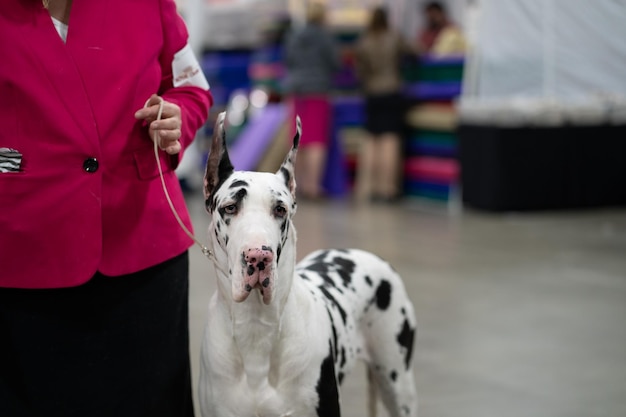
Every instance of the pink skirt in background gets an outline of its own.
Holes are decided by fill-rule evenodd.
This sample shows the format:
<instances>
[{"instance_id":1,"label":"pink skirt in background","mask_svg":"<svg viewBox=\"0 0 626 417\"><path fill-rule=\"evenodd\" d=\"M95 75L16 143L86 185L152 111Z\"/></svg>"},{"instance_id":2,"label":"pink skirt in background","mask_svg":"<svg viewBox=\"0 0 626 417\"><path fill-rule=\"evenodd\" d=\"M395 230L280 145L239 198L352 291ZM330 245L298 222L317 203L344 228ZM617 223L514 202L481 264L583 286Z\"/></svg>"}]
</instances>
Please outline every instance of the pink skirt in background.
<instances>
[{"instance_id":1,"label":"pink skirt in background","mask_svg":"<svg viewBox=\"0 0 626 417\"><path fill-rule=\"evenodd\" d=\"M317 95L304 95L292 96L289 101L290 109L290 118L288 122L291 126L290 130L291 134L289 138L290 144L292 139L295 134L295 116L299 115L301 119L303 132L300 141L300 147L305 147L312 144L322 145L326 146L329 142L331 131L331 107L329 99L326 95L315 94Z\"/></svg>"}]
</instances>

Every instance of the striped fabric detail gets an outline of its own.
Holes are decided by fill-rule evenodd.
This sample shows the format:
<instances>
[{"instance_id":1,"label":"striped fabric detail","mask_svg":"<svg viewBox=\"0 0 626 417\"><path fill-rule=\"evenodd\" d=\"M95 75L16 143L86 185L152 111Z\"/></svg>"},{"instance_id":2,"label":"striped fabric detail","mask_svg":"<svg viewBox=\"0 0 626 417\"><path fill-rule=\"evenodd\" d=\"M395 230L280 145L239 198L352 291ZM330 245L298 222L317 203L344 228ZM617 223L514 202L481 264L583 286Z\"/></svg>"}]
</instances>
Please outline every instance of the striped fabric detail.
<instances>
[{"instance_id":1,"label":"striped fabric detail","mask_svg":"<svg viewBox=\"0 0 626 417\"><path fill-rule=\"evenodd\" d=\"M0 148L0 173L15 172L19 172L21 167L22 155L21 153L14 149L8 148Z\"/></svg>"}]
</instances>

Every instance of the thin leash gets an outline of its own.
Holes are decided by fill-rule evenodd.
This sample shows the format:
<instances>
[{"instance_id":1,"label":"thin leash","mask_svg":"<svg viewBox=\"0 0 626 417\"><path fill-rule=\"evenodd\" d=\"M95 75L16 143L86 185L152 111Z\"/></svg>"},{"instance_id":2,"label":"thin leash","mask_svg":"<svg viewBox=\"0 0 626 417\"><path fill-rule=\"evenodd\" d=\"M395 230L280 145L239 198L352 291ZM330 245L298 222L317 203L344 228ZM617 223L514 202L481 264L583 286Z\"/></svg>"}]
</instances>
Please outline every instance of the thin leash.
<instances>
[{"instance_id":1,"label":"thin leash","mask_svg":"<svg viewBox=\"0 0 626 417\"><path fill-rule=\"evenodd\" d=\"M166 186L160 159L159 156L159 150L160 140L158 137L158 132L156 129L153 134L154 152L155 157L159 173L160 180L165 197L171 210L179 225L187 235L190 238L200 247L202 253L215 264L216 268L220 269L216 258L213 252L208 247L198 240L186 226L180 217L175 208ZM157 114L156 121L161 120L164 104L164 100L160 97L158 97L159 101L159 108ZM146 102L144 107L147 107L149 100Z\"/></svg>"}]
</instances>

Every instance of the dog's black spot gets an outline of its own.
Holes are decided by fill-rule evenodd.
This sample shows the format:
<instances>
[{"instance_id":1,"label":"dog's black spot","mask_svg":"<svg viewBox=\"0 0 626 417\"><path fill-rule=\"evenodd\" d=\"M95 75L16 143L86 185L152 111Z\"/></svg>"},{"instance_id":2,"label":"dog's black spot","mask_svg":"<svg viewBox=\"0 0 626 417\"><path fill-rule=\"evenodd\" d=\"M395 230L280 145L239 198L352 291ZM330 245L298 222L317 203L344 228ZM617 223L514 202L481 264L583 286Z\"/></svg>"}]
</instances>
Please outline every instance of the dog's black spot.
<instances>
[{"instance_id":1,"label":"dog's black spot","mask_svg":"<svg viewBox=\"0 0 626 417\"><path fill-rule=\"evenodd\" d=\"M252 287L248 284L246 284L245 289L246 291L250 292L252 289Z\"/></svg>"},{"instance_id":2,"label":"dog's black spot","mask_svg":"<svg viewBox=\"0 0 626 417\"><path fill-rule=\"evenodd\" d=\"M306 269L323 275L327 275L330 269L330 265L324 262L317 261L307 265Z\"/></svg>"},{"instance_id":3,"label":"dog's black spot","mask_svg":"<svg viewBox=\"0 0 626 417\"><path fill-rule=\"evenodd\" d=\"M390 284L387 280L382 280L379 285L376 291L376 301L377 307L381 310L385 310L389 307L391 299L391 290L392 288Z\"/></svg>"},{"instance_id":4,"label":"dog's black spot","mask_svg":"<svg viewBox=\"0 0 626 417\"><path fill-rule=\"evenodd\" d=\"M343 372L338 372L338 384L341 385L345 375L344 374Z\"/></svg>"},{"instance_id":5,"label":"dog's black spot","mask_svg":"<svg viewBox=\"0 0 626 417\"><path fill-rule=\"evenodd\" d=\"M249 185L248 182L247 182L243 180L235 180L229 185L229 189L231 189L237 187L246 187Z\"/></svg>"},{"instance_id":6,"label":"dog's black spot","mask_svg":"<svg viewBox=\"0 0 626 417\"><path fill-rule=\"evenodd\" d=\"M339 396L337 382L335 375L334 363L332 351L331 341L329 341L329 353L322 363L319 378L316 389L318 396L318 404L316 410L318 417L340 417Z\"/></svg>"},{"instance_id":7,"label":"dog's black spot","mask_svg":"<svg viewBox=\"0 0 626 417\"><path fill-rule=\"evenodd\" d=\"M383 311L389 307L391 299L391 286L389 282L385 280L382 280L379 285L374 295L367 303L363 311L367 313L370 308L375 303L379 309Z\"/></svg>"},{"instance_id":8,"label":"dog's black spot","mask_svg":"<svg viewBox=\"0 0 626 417\"><path fill-rule=\"evenodd\" d=\"M397 378L397 372L394 370L392 370L389 376L391 380L395 382Z\"/></svg>"},{"instance_id":9,"label":"dog's black spot","mask_svg":"<svg viewBox=\"0 0 626 417\"><path fill-rule=\"evenodd\" d=\"M261 271L265 269L265 263L263 262L259 262L257 265L258 270Z\"/></svg>"},{"instance_id":10,"label":"dog's black spot","mask_svg":"<svg viewBox=\"0 0 626 417\"><path fill-rule=\"evenodd\" d=\"M355 269L355 263L349 259L340 257L335 257L332 262L338 266L337 271L341 278L345 287L348 287L352 280L352 275Z\"/></svg>"},{"instance_id":11,"label":"dog's black spot","mask_svg":"<svg viewBox=\"0 0 626 417\"><path fill-rule=\"evenodd\" d=\"M254 274L255 270L254 266L250 265L248 265L247 268L247 272L248 276L252 276Z\"/></svg>"},{"instance_id":12,"label":"dog's black spot","mask_svg":"<svg viewBox=\"0 0 626 417\"><path fill-rule=\"evenodd\" d=\"M247 194L247 190L244 188L242 188L237 191L231 194L231 196L235 202L239 204L245 198Z\"/></svg>"},{"instance_id":13,"label":"dog's black spot","mask_svg":"<svg viewBox=\"0 0 626 417\"><path fill-rule=\"evenodd\" d=\"M323 280L326 287L336 288L335 282L332 279L329 273L331 272L331 265L325 262L321 261L315 261L314 263L307 265L306 269L317 273Z\"/></svg>"},{"instance_id":14,"label":"dog's black spot","mask_svg":"<svg viewBox=\"0 0 626 417\"><path fill-rule=\"evenodd\" d=\"M270 280L271 279L267 278L262 282L262 286L266 288L268 287L270 283Z\"/></svg>"},{"instance_id":15,"label":"dog's black spot","mask_svg":"<svg viewBox=\"0 0 626 417\"><path fill-rule=\"evenodd\" d=\"M346 325L347 319L347 315L345 311L340 304L327 289L322 286L319 287L320 290L325 296L335 307L339 312L342 318L342 321L344 325Z\"/></svg>"},{"instance_id":16,"label":"dog's black spot","mask_svg":"<svg viewBox=\"0 0 626 417\"><path fill-rule=\"evenodd\" d=\"M284 166L280 168L280 170L284 177L285 181L285 185L289 188L291 179L291 176L289 170L285 167Z\"/></svg>"},{"instance_id":17,"label":"dog's black spot","mask_svg":"<svg viewBox=\"0 0 626 417\"><path fill-rule=\"evenodd\" d=\"M402 307L401 310L401 314L404 316L406 316L406 311L404 307Z\"/></svg>"},{"instance_id":18,"label":"dog's black spot","mask_svg":"<svg viewBox=\"0 0 626 417\"><path fill-rule=\"evenodd\" d=\"M346 353L345 348L346 347L342 346L340 354L340 361L339 366L342 370L345 367L346 363Z\"/></svg>"},{"instance_id":19,"label":"dog's black spot","mask_svg":"<svg viewBox=\"0 0 626 417\"><path fill-rule=\"evenodd\" d=\"M331 325L331 329L333 337L332 341L332 345L334 348L334 356L336 360L338 357L338 337L335 324L334 323L333 317L329 309L327 307L327 311Z\"/></svg>"},{"instance_id":20,"label":"dog's black spot","mask_svg":"<svg viewBox=\"0 0 626 417\"><path fill-rule=\"evenodd\" d=\"M407 371L409 368L412 354L414 339L415 329L411 327L405 318L401 332L398 334L396 339L400 346L404 348L405 360L405 364Z\"/></svg>"},{"instance_id":21,"label":"dog's black spot","mask_svg":"<svg viewBox=\"0 0 626 417\"><path fill-rule=\"evenodd\" d=\"M273 249L271 247L263 245L261 249L264 251L269 251L267 252L273 253Z\"/></svg>"},{"instance_id":22,"label":"dog's black spot","mask_svg":"<svg viewBox=\"0 0 626 417\"><path fill-rule=\"evenodd\" d=\"M340 257L336 257L329 262L324 259L333 252L346 252L341 250L334 250L332 251L324 251L312 259L310 264L305 268L318 273L318 274L324 281L326 287L335 288L338 292L343 293L343 289L339 287L337 282L332 277L332 273L336 273L342 280L342 287L349 288L352 280L352 276L355 266L354 262L348 259Z\"/></svg>"},{"instance_id":23,"label":"dog's black spot","mask_svg":"<svg viewBox=\"0 0 626 417\"><path fill-rule=\"evenodd\" d=\"M373 284L373 283L369 275L366 275L364 278L367 285L371 287Z\"/></svg>"},{"instance_id":24,"label":"dog's black spot","mask_svg":"<svg viewBox=\"0 0 626 417\"><path fill-rule=\"evenodd\" d=\"M282 246L280 245L278 245L277 250L277 263L279 262L282 250Z\"/></svg>"},{"instance_id":25,"label":"dog's black spot","mask_svg":"<svg viewBox=\"0 0 626 417\"><path fill-rule=\"evenodd\" d=\"M232 219L229 218L225 219L225 221L226 225L230 225L231 221L231 220Z\"/></svg>"},{"instance_id":26,"label":"dog's black spot","mask_svg":"<svg viewBox=\"0 0 626 417\"><path fill-rule=\"evenodd\" d=\"M229 236L227 234L224 238L224 245L228 245L229 240Z\"/></svg>"},{"instance_id":27,"label":"dog's black spot","mask_svg":"<svg viewBox=\"0 0 626 417\"><path fill-rule=\"evenodd\" d=\"M289 235L288 230L291 223L289 220L286 233L282 234L281 237L281 242L280 242L283 248L287 243L287 239L288 241Z\"/></svg>"}]
</instances>

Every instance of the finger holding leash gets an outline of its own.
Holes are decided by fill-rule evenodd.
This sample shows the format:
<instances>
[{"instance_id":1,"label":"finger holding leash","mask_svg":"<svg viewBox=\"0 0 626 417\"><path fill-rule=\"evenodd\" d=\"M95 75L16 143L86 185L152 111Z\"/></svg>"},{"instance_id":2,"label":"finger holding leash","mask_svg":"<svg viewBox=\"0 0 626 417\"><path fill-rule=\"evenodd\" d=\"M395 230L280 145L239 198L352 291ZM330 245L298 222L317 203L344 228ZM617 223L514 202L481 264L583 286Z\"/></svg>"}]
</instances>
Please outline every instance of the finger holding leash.
<instances>
[{"instance_id":1,"label":"finger holding leash","mask_svg":"<svg viewBox=\"0 0 626 417\"><path fill-rule=\"evenodd\" d=\"M139 110L135 114L135 118L145 121L149 127L149 134L151 139L158 140L158 146L168 154L173 155L177 154L181 151L182 147L179 141L182 133L181 130L182 125L181 110L179 106L173 103L163 100L160 96L153 94L146 103L145 107Z\"/></svg>"}]
</instances>

